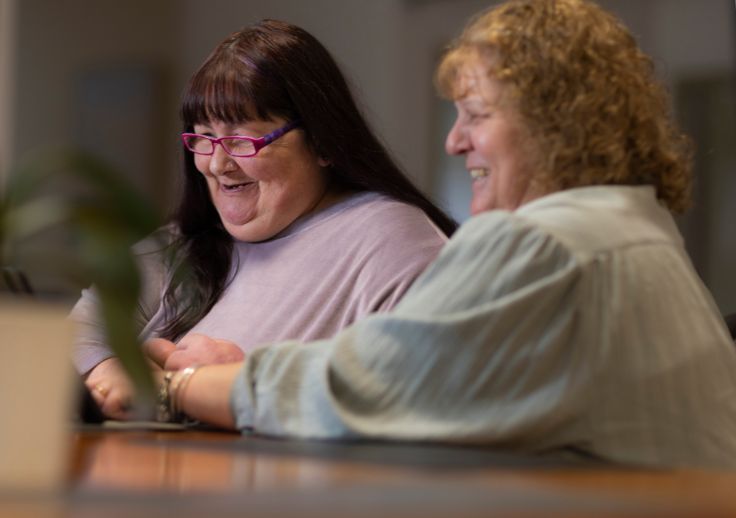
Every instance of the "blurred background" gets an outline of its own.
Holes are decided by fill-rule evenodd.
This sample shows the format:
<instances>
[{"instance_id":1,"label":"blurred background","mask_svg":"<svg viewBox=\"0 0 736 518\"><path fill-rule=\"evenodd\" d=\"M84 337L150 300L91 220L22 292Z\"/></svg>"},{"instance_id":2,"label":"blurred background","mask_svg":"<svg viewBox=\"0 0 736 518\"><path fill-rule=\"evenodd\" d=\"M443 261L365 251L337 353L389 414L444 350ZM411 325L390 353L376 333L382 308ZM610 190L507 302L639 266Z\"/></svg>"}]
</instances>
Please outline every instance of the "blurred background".
<instances>
[{"instance_id":1,"label":"blurred background","mask_svg":"<svg viewBox=\"0 0 736 518\"><path fill-rule=\"evenodd\" d=\"M419 186L460 221L468 218L469 178L461 160L445 157L442 144L455 112L451 104L437 98L432 83L433 69L443 48L459 32L470 15L494 3L490 0L211 0L206 2L189 0L0 0L0 188L16 163L50 148L76 147L96 153L130 178L141 192L165 210L170 207L177 194L177 173L180 156L178 108L179 96L189 76L219 41L236 29L263 18L278 18L301 25L324 43L344 69L370 122ZM679 119L697 143L695 208L680 221L692 259L723 313L736 312L736 66L736 11L733 0L600 0L601 4L619 15L656 62L659 74L671 89Z\"/></svg>"}]
</instances>

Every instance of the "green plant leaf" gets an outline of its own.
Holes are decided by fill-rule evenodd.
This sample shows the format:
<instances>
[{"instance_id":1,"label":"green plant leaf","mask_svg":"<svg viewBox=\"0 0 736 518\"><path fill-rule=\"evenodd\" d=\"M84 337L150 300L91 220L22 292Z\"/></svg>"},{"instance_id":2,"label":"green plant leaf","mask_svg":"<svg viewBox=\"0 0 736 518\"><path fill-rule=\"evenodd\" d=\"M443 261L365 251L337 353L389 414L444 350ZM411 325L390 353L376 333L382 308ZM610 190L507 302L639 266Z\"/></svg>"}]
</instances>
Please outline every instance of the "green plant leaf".
<instances>
[{"instance_id":1,"label":"green plant leaf","mask_svg":"<svg viewBox=\"0 0 736 518\"><path fill-rule=\"evenodd\" d=\"M118 172L101 160L81 152L60 151L40 155L12 171L0 202L0 250L3 265L10 265L24 245L40 235L51 233L62 237L36 259L48 271L73 281L95 286L101 305L101 315L106 328L108 344L121 361L137 387L138 407L146 410L153 407L155 389L148 364L140 347L138 326L135 316L140 290L139 272L130 248L135 242L152 233L163 223L158 211Z\"/></svg>"}]
</instances>

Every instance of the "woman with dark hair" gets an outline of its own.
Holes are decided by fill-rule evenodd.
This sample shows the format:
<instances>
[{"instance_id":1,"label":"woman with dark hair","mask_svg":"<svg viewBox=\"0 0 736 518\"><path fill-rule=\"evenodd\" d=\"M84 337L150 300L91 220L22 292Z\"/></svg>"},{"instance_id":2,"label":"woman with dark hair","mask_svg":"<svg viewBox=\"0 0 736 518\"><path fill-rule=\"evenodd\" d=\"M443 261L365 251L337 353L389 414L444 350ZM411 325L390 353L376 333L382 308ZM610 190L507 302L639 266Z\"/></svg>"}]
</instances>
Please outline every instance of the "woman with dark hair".
<instances>
[{"instance_id":1,"label":"woman with dark hair","mask_svg":"<svg viewBox=\"0 0 736 518\"><path fill-rule=\"evenodd\" d=\"M284 22L266 20L235 33L219 44L192 78L183 97L184 193L171 225L162 232L169 245L165 250L153 239L138 245L145 282L140 307L143 338L160 340L172 349L204 344L198 363L206 364L238 360L258 345L284 339L303 341L329 337L368 313L390 309L438 252L457 225L425 197L398 168L360 114L345 79L328 51L308 32ZM87 289L72 314L83 326L74 358L106 415L125 418L132 391L96 323L94 293Z\"/></svg>"}]
</instances>

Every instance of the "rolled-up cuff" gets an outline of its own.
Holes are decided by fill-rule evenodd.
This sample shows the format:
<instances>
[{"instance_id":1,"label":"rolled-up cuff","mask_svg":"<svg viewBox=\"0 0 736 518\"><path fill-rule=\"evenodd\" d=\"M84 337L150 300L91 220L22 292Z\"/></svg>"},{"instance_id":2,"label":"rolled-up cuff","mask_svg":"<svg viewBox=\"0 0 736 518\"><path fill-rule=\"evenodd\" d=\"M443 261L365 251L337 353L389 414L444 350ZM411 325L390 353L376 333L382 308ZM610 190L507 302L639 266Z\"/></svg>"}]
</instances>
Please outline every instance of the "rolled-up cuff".
<instances>
[{"instance_id":1,"label":"rolled-up cuff","mask_svg":"<svg viewBox=\"0 0 736 518\"><path fill-rule=\"evenodd\" d=\"M246 361L236 377L231 387L230 394L230 406L236 429L243 430L254 428L255 414L256 403L252 385L253 385L248 367L249 362Z\"/></svg>"}]
</instances>

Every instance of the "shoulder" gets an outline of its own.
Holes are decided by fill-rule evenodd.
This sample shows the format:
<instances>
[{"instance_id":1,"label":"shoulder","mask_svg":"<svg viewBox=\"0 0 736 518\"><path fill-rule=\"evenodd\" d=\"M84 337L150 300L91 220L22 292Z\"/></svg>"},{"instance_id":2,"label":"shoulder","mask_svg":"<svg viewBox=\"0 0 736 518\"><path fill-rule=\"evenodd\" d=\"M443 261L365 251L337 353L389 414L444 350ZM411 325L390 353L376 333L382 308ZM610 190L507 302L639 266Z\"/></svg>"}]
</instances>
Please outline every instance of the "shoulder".
<instances>
[{"instance_id":1,"label":"shoulder","mask_svg":"<svg viewBox=\"0 0 736 518\"><path fill-rule=\"evenodd\" d=\"M376 193L362 193L352 197L318 233L311 243L323 243L322 253L338 252L342 264L350 264L353 271L358 272L362 281L371 285L395 288L398 283L405 288L435 259L447 242L447 238L432 222L421 209Z\"/></svg>"},{"instance_id":2,"label":"shoulder","mask_svg":"<svg viewBox=\"0 0 736 518\"><path fill-rule=\"evenodd\" d=\"M563 265L567 266L574 261L574 251L562 240L532 219L528 219L513 212L497 210L480 214L465 222L458 230L445 248L440 258L465 267L484 271L495 277L499 271L531 266L554 269Z\"/></svg>"},{"instance_id":3,"label":"shoulder","mask_svg":"<svg viewBox=\"0 0 736 518\"><path fill-rule=\"evenodd\" d=\"M139 257L154 256L161 257L176 241L180 236L177 226L172 223L163 226L134 244L132 248L134 254Z\"/></svg>"},{"instance_id":4,"label":"shoulder","mask_svg":"<svg viewBox=\"0 0 736 518\"><path fill-rule=\"evenodd\" d=\"M403 309L410 312L426 307L432 307L439 311L449 308L469 308L484 302L499 304L501 299L513 304L528 300L531 294L541 295L568 285L579 280L582 269L579 258L564 242L535 223L508 211L497 210L478 214L461 225L433 263L421 276L412 288L412 297L401 305Z\"/></svg>"},{"instance_id":5,"label":"shoulder","mask_svg":"<svg viewBox=\"0 0 736 518\"><path fill-rule=\"evenodd\" d=\"M555 237L572 249L582 254L593 254L643 244L659 243L669 245L683 243L670 213L657 202L653 188L646 186L593 186L566 190L543 197L520 208L516 213L518 217Z\"/></svg>"},{"instance_id":6,"label":"shoulder","mask_svg":"<svg viewBox=\"0 0 736 518\"><path fill-rule=\"evenodd\" d=\"M447 242L447 238L419 208L373 192L365 192L351 195L321 212L293 226L278 239L286 246L295 246L306 242L311 247L341 248L343 252L368 253L381 250L394 256L399 248L403 248L410 252L418 247L434 249L434 253Z\"/></svg>"},{"instance_id":7,"label":"shoulder","mask_svg":"<svg viewBox=\"0 0 736 518\"><path fill-rule=\"evenodd\" d=\"M162 290L170 274L171 265L174 260L174 245L180 234L176 226L171 223L161 227L148 236L134 244L132 248L142 279L142 289L144 293L144 298L156 297Z\"/></svg>"},{"instance_id":8,"label":"shoulder","mask_svg":"<svg viewBox=\"0 0 736 518\"><path fill-rule=\"evenodd\" d=\"M375 239L381 241L428 239L443 244L447 241L446 237L420 208L377 193L370 192L353 195L340 213L341 224L359 229L361 236L365 239Z\"/></svg>"}]
</instances>

